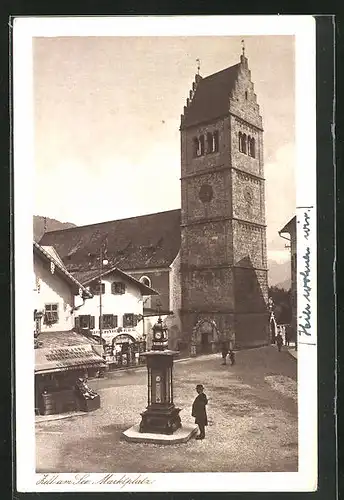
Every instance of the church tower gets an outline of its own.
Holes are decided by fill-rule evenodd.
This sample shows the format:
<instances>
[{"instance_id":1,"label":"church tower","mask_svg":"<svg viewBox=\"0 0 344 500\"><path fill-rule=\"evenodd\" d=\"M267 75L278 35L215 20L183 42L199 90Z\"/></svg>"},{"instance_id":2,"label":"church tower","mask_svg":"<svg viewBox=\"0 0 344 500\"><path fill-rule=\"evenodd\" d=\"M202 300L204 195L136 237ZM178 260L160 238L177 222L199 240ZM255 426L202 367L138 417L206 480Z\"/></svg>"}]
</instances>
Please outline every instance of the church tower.
<instances>
[{"instance_id":1,"label":"church tower","mask_svg":"<svg viewBox=\"0 0 344 500\"><path fill-rule=\"evenodd\" d=\"M202 79L197 73L181 117L181 193L182 197L181 224L181 317L184 340L193 345L197 352L210 352L216 349L221 340L232 340L236 347L268 344L268 322L267 303L268 297L263 153L263 126L247 60L244 50L239 63Z\"/></svg>"}]
</instances>

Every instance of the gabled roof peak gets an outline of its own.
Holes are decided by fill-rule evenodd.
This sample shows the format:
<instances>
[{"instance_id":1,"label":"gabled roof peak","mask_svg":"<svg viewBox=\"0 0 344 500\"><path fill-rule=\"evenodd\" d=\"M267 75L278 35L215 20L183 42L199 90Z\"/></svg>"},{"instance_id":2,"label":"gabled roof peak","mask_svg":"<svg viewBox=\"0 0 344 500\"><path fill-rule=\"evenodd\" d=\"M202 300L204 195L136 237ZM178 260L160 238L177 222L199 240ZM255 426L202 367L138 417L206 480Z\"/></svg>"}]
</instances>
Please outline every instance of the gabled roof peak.
<instances>
[{"instance_id":1,"label":"gabled roof peak","mask_svg":"<svg viewBox=\"0 0 344 500\"><path fill-rule=\"evenodd\" d=\"M237 79L239 71L242 66L241 62L234 65L207 76L203 78L199 76L198 81L195 81L187 99L186 106L184 106L184 112L181 116L181 129L187 127L196 125L203 122L214 120L228 113L229 105L229 100Z\"/></svg>"}]
</instances>

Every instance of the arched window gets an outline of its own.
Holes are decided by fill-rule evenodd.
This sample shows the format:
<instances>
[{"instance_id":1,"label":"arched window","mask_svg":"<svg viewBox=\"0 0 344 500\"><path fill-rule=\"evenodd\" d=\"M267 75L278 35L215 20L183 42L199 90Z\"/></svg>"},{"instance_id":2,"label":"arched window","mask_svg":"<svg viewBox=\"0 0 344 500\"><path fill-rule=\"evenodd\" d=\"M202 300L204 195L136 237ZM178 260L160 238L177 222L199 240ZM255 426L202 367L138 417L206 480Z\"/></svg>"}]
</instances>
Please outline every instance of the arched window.
<instances>
[{"instance_id":1,"label":"arched window","mask_svg":"<svg viewBox=\"0 0 344 500\"><path fill-rule=\"evenodd\" d=\"M243 133L239 132L239 151L242 152L242 134Z\"/></svg>"},{"instance_id":2,"label":"arched window","mask_svg":"<svg viewBox=\"0 0 344 500\"><path fill-rule=\"evenodd\" d=\"M151 296L145 295L143 297L143 309L150 309L151 307ZM150 278L146 276L142 276L139 281L145 285L151 287L151 280Z\"/></svg>"},{"instance_id":3,"label":"arched window","mask_svg":"<svg viewBox=\"0 0 344 500\"><path fill-rule=\"evenodd\" d=\"M212 153L214 151L213 146L213 134L209 132L207 134L207 153Z\"/></svg>"},{"instance_id":4,"label":"arched window","mask_svg":"<svg viewBox=\"0 0 344 500\"><path fill-rule=\"evenodd\" d=\"M218 152L219 150L219 132L216 130L213 135L213 150L214 152Z\"/></svg>"},{"instance_id":5,"label":"arched window","mask_svg":"<svg viewBox=\"0 0 344 500\"><path fill-rule=\"evenodd\" d=\"M248 155L250 155L251 145L251 137L252 136L248 135L247 140L247 151Z\"/></svg>"},{"instance_id":6,"label":"arched window","mask_svg":"<svg viewBox=\"0 0 344 500\"><path fill-rule=\"evenodd\" d=\"M199 138L200 147L199 150L199 154L200 156L204 155L205 151L205 140L204 135L201 135Z\"/></svg>"},{"instance_id":7,"label":"arched window","mask_svg":"<svg viewBox=\"0 0 344 500\"><path fill-rule=\"evenodd\" d=\"M146 276L142 276L139 281L145 285L149 287L151 287L151 280L150 278Z\"/></svg>"},{"instance_id":8,"label":"arched window","mask_svg":"<svg viewBox=\"0 0 344 500\"><path fill-rule=\"evenodd\" d=\"M252 137L250 140L250 153L249 153L251 157L255 158L255 139Z\"/></svg>"},{"instance_id":9,"label":"arched window","mask_svg":"<svg viewBox=\"0 0 344 500\"><path fill-rule=\"evenodd\" d=\"M247 152L247 138L246 134L243 134L242 137L242 152L246 154Z\"/></svg>"},{"instance_id":10,"label":"arched window","mask_svg":"<svg viewBox=\"0 0 344 500\"><path fill-rule=\"evenodd\" d=\"M197 137L194 137L193 140L193 157L195 157L199 156L199 141Z\"/></svg>"}]
</instances>

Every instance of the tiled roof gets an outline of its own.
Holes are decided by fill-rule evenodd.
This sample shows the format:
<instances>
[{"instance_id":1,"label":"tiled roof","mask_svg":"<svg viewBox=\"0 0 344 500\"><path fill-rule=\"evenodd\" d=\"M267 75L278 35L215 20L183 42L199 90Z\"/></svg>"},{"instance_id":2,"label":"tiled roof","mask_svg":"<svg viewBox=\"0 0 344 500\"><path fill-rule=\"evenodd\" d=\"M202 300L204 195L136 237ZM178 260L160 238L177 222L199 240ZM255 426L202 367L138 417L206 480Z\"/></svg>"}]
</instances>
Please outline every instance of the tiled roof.
<instances>
[{"instance_id":1,"label":"tiled roof","mask_svg":"<svg viewBox=\"0 0 344 500\"><path fill-rule=\"evenodd\" d=\"M59 262L60 262L61 265L64 266L63 262L60 257L57 253L55 249L51 246L43 246L42 248L48 252L51 256L52 257Z\"/></svg>"},{"instance_id":2,"label":"tiled roof","mask_svg":"<svg viewBox=\"0 0 344 500\"><path fill-rule=\"evenodd\" d=\"M93 350L91 342L86 344L66 346L58 346L54 348L44 348L44 347L35 349L35 373L48 373L59 372L69 370L78 370L93 367L97 367L99 368L105 366L103 358Z\"/></svg>"},{"instance_id":3,"label":"tiled roof","mask_svg":"<svg viewBox=\"0 0 344 500\"><path fill-rule=\"evenodd\" d=\"M185 109L184 116L182 120L181 128L189 127L196 124L212 120L218 117L223 116L229 112L229 99L237 78L240 65L240 63L208 76L204 78L199 78L195 92L189 104Z\"/></svg>"},{"instance_id":4,"label":"tiled roof","mask_svg":"<svg viewBox=\"0 0 344 500\"><path fill-rule=\"evenodd\" d=\"M293 218L289 220L285 226L279 231L280 235L282 233L289 233L296 230L296 216L293 217Z\"/></svg>"},{"instance_id":5,"label":"tiled roof","mask_svg":"<svg viewBox=\"0 0 344 500\"><path fill-rule=\"evenodd\" d=\"M90 344L98 344L95 340L70 330L71 331L58 331L42 332L38 338L41 343L42 341L42 348L48 348L52 349L55 348L81 345Z\"/></svg>"},{"instance_id":6,"label":"tiled roof","mask_svg":"<svg viewBox=\"0 0 344 500\"><path fill-rule=\"evenodd\" d=\"M128 281L137 286L143 295L158 295L158 292L151 288L145 285L133 277L122 271L116 267L104 270L100 276L98 269L93 269L86 271L82 271L73 273L77 280L81 282L85 286L91 282L96 278L99 278L107 275L113 273L118 275L125 280Z\"/></svg>"},{"instance_id":7,"label":"tiled roof","mask_svg":"<svg viewBox=\"0 0 344 500\"><path fill-rule=\"evenodd\" d=\"M181 238L180 225L181 210L177 209L169 211L124 219L77 227L45 233L39 244L44 245L50 245L54 247L62 259L69 272L76 272L80 270L90 269L96 265L98 255L101 244L105 242L107 250L106 258L109 262L109 266L115 266L125 271L143 268L166 267L172 263L179 251Z\"/></svg>"}]
</instances>

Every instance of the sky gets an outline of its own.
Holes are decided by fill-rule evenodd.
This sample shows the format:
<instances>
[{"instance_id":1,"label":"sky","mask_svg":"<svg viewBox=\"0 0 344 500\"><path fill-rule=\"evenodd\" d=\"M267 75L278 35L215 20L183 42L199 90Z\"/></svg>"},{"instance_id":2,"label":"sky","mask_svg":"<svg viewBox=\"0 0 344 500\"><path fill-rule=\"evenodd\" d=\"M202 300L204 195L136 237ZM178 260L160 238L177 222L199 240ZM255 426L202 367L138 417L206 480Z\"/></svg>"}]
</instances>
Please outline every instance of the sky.
<instances>
[{"instance_id":1,"label":"sky","mask_svg":"<svg viewBox=\"0 0 344 500\"><path fill-rule=\"evenodd\" d=\"M180 208L180 117L197 70L196 58L200 58L200 74L204 77L239 62L241 51L241 37L234 36L142 37L80 37L37 38L33 39L34 71L35 195L34 214L83 225ZM294 64L294 36L246 36L245 50L263 120L268 258L281 262L289 260L289 251L277 233L295 214L296 197L294 176L295 168L295 139L294 135L295 105Z\"/></svg>"}]
</instances>

